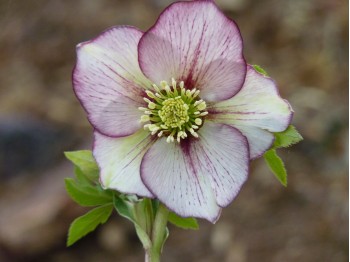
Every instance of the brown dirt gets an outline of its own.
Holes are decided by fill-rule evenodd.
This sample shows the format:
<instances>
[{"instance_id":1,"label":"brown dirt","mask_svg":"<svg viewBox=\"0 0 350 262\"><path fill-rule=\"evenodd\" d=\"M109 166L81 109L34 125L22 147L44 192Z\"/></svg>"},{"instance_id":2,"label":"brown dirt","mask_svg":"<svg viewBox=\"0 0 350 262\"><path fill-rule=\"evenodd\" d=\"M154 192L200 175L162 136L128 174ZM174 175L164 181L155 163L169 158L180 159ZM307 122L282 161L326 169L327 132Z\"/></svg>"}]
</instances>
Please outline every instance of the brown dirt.
<instances>
[{"instance_id":1,"label":"brown dirt","mask_svg":"<svg viewBox=\"0 0 350 262\"><path fill-rule=\"evenodd\" d=\"M279 184L260 159L253 162L250 176L237 199L223 211L222 217L215 226L201 220L200 231L186 231L170 227L171 234L164 250L164 261L290 262L297 261L309 262L348 261L348 9L346 0L268 0L264 1L244 0L217 0L218 5L239 24L244 39L246 60L250 63L261 65L277 81L282 96L289 100L295 111L293 123L306 139L297 146L281 151L289 172L289 183L286 189ZM2 0L0 6L0 174L3 181L0 186L0 261L92 261L143 261L143 252L130 224L116 216L104 226L72 247L65 248L66 231L72 219L85 211L70 201L63 190L63 178L72 175L73 169L63 158L62 151L91 147L91 129L71 87L71 71L75 62L75 47L77 43L90 39L112 25L130 24L145 30L152 25L163 8L172 1L150 0L77 0L73 1L45 0L22 1Z\"/></svg>"}]
</instances>

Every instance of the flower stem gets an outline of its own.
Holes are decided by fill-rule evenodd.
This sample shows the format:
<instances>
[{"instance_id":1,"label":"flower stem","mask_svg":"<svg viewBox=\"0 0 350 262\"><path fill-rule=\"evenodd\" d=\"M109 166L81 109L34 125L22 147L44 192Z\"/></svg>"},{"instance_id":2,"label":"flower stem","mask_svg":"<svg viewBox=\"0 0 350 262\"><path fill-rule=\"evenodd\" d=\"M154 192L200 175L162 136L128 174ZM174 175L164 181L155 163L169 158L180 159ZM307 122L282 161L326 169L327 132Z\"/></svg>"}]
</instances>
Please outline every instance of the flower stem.
<instances>
[{"instance_id":1,"label":"flower stem","mask_svg":"<svg viewBox=\"0 0 350 262\"><path fill-rule=\"evenodd\" d=\"M147 198L145 198L145 204L146 224L146 233L150 236L152 232L152 225L154 218L153 210L152 205L152 200Z\"/></svg>"},{"instance_id":2,"label":"flower stem","mask_svg":"<svg viewBox=\"0 0 350 262\"><path fill-rule=\"evenodd\" d=\"M166 226L167 224L169 211L168 210L163 204L160 204L157 211L154 222L152 230L152 235L149 237L151 237L152 245L150 249L146 250L146 256L145 261L148 262L159 262L160 260L160 256L164 242L167 236L166 229L167 231Z\"/></svg>"}]
</instances>

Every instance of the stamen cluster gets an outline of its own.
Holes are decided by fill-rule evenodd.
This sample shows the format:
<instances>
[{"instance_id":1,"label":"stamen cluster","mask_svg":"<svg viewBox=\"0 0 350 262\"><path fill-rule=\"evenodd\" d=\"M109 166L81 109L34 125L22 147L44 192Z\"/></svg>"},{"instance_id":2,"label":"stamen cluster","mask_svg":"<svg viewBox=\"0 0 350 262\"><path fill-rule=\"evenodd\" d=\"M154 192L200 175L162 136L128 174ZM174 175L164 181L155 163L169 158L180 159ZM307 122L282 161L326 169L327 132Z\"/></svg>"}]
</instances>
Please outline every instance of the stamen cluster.
<instances>
[{"instance_id":1,"label":"stamen cluster","mask_svg":"<svg viewBox=\"0 0 350 262\"><path fill-rule=\"evenodd\" d=\"M170 143L175 141L175 139L179 142L187 137L189 132L193 137L199 137L196 131L203 125L203 117L209 113L205 111L206 107L206 102L199 98L200 91L195 88L191 90L184 88L184 83L182 80L178 86L176 81L172 79L171 87L166 81L160 81L160 87L154 84L152 85L153 90L147 90L146 93L148 97L143 100L148 103L148 108L140 107L140 110L144 111L144 114L141 118L141 122L145 122L144 129L150 131L152 135L158 134L158 137L167 136L166 142Z\"/></svg>"}]
</instances>

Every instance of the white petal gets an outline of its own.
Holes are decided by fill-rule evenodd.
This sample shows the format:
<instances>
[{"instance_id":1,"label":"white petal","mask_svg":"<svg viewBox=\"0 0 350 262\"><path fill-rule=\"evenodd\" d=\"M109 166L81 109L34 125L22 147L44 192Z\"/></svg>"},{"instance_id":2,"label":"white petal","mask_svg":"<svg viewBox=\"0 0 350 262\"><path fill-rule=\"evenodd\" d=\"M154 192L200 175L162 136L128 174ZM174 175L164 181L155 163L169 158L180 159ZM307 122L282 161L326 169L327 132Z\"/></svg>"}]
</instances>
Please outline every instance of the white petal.
<instances>
[{"instance_id":1,"label":"white petal","mask_svg":"<svg viewBox=\"0 0 350 262\"><path fill-rule=\"evenodd\" d=\"M208 219L210 221L215 222L220 214L220 208L216 202L214 193L210 185L209 177L197 172L196 167L190 163L192 159L187 156L178 144L174 143L167 143L164 138L158 140L146 153L141 165L141 174L143 182L156 197L169 208L181 216L186 217L199 217Z\"/></svg>"},{"instance_id":2,"label":"white petal","mask_svg":"<svg viewBox=\"0 0 350 262\"><path fill-rule=\"evenodd\" d=\"M234 22L226 17L218 8L213 1L190 1L188 2L177 2L168 7L160 16L155 25L141 37L139 48L139 57L140 67L147 77L156 83L162 80L170 81L172 77L185 82L185 87L190 89L196 88L201 90L201 98L207 101L218 101L230 98L242 87L246 72L246 65L242 51L242 39L238 28Z\"/></svg>"},{"instance_id":3,"label":"white petal","mask_svg":"<svg viewBox=\"0 0 350 262\"><path fill-rule=\"evenodd\" d=\"M166 143L164 139L160 139L149 149L145 155L141 165L141 177L147 187L155 196L169 208L181 216L191 216L204 218L212 222L216 221L220 214L220 206L225 206L229 204L237 194L248 174L248 146L245 137L238 131L234 128L225 125L209 123L205 123L205 125L198 131L199 139L193 138L181 141L181 144L175 143Z\"/></svg>"},{"instance_id":4,"label":"white petal","mask_svg":"<svg viewBox=\"0 0 350 262\"><path fill-rule=\"evenodd\" d=\"M137 108L146 105L142 98L145 90L150 84L141 71L138 64L137 45L143 33L135 28L125 27L115 27L106 31L91 41L79 44L77 48L77 62L73 74L73 83L76 94L88 114L88 118L91 123L100 133L114 137L130 135L140 128L141 124L139 120L142 112Z\"/></svg>"},{"instance_id":5,"label":"white petal","mask_svg":"<svg viewBox=\"0 0 350 262\"><path fill-rule=\"evenodd\" d=\"M145 153L151 145L153 140L148 131L140 130L130 136L125 137L113 138L103 135L95 131L94 134L95 141L94 142L93 154L100 168L100 180L103 187L117 190L123 193L132 194L136 194L140 196L152 197L152 195L142 182L140 176L140 169L141 161Z\"/></svg>"},{"instance_id":6,"label":"white petal","mask_svg":"<svg viewBox=\"0 0 350 262\"><path fill-rule=\"evenodd\" d=\"M270 78L264 76L257 72L250 66L248 66L247 76L242 89L233 97L225 101L214 103L208 105L208 119L214 122L228 124L238 128L247 136L251 150L251 159L260 155L268 149L268 145L272 144L272 136L258 129L266 130L270 132L280 132L286 129L290 123L292 118L293 112L288 102L280 97L274 81Z\"/></svg>"},{"instance_id":7,"label":"white petal","mask_svg":"<svg viewBox=\"0 0 350 262\"><path fill-rule=\"evenodd\" d=\"M235 125L235 127L241 131L243 135L247 138L249 146L250 158L251 159L255 159L263 155L263 153L269 149L272 145L274 141L274 136L272 133L257 127L251 126L239 125Z\"/></svg>"},{"instance_id":8,"label":"white petal","mask_svg":"<svg viewBox=\"0 0 350 262\"><path fill-rule=\"evenodd\" d=\"M207 173L211 180L211 184L215 192L218 205L224 207L231 203L238 193L246 179L247 179L249 166L249 151L247 139L236 129L230 126L226 125L211 123L208 120L198 132L200 138L196 144L194 145L192 153L196 153L201 167L201 172Z\"/></svg>"}]
</instances>

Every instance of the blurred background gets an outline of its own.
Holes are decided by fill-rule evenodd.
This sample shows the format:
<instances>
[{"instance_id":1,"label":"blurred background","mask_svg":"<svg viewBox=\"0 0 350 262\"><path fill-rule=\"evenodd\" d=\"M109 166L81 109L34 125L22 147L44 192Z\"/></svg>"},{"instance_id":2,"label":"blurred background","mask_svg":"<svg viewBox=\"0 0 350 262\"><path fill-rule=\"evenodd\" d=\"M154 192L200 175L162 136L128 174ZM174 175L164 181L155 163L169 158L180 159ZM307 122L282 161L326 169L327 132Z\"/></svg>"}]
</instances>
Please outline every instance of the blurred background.
<instances>
[{"instance_id":1,"label":"blurred background","mask_svg":"<svg viewBox=\"0 0 350 262\"><path fill-rule=\"evenodd\" d=\"M164 261L284 262L295 261L348 261L348 56L348 1L342 0L216 0L219 7L239 24L244 40L245 54L248 63L261 65L277 82L282 96L289 100L295 111L293 123L304 137L304 141L296 146L280 151L289 172L287 189L280 185L261 159L253 161L250 178L235 201L225 209L219 222L214 226L205 221L200 221L200 231L186 231L170 227L171 233L164 250ZM110 26L128 24L146 30L153 24L161 11L172 1L156 0L32 0L0 0L0 238L0 261L9 262L26 261L92 261L143 261L143 252L131 224L115 215L108 223L70 248L65 247L66 234L70 223L73 219L87 211L71 201L65 192L63 178L73 176L73 167L63 156L63 151L83 149L91 149L92 130L82 109L72 91L71 72L75 62L75 47L77 43L91 39Z\"/></svg>"}]
</instances>

